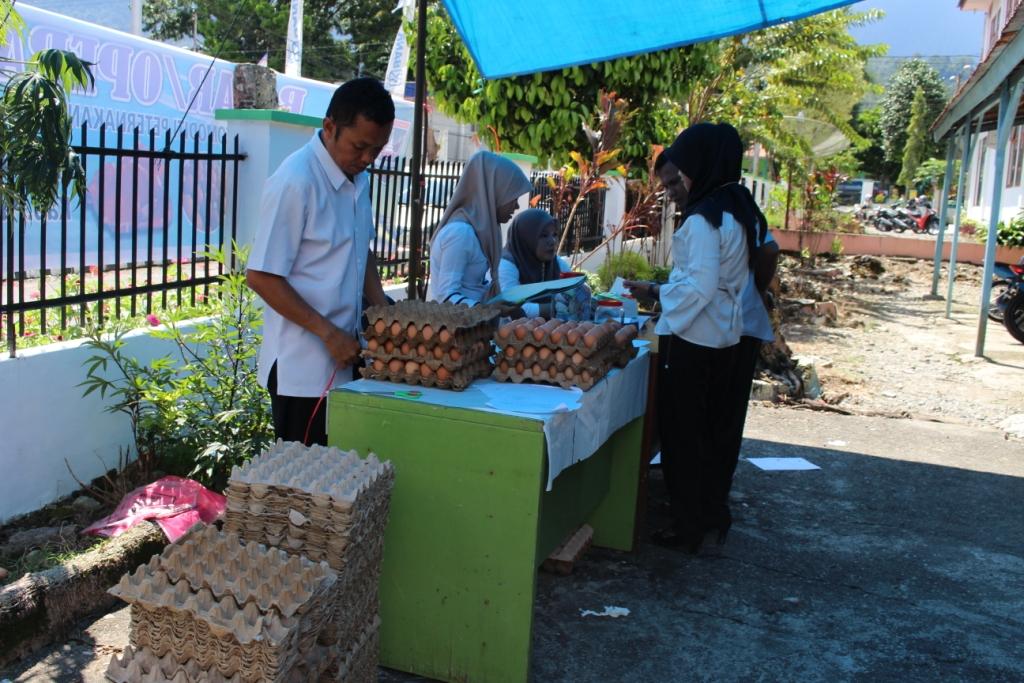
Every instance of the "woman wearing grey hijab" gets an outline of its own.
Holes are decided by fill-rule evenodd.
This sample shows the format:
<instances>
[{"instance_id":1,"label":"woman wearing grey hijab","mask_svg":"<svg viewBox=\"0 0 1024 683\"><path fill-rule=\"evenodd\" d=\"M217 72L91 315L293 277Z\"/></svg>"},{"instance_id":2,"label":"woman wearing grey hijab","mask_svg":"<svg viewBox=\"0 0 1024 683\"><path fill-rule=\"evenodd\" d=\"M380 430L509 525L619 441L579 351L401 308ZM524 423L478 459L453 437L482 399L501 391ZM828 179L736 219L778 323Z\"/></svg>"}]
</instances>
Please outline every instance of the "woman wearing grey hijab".
<instances>
[{"instance_id":1,"label":"woman wearing grey hijab","mask_svg":"<svg viewBox=\"0 0 1024 683\"><path fill-rule=\"evenodd\" d=\"M515 211L519 197L531 190L529 179L514 162L491 152L479 151L470 158L456 187L453 195L434 235L430 247L430 279L426 300L476 305L500 292L499 267L502 251L501 224L507 222Z\"/></svg>"}]
</instances>

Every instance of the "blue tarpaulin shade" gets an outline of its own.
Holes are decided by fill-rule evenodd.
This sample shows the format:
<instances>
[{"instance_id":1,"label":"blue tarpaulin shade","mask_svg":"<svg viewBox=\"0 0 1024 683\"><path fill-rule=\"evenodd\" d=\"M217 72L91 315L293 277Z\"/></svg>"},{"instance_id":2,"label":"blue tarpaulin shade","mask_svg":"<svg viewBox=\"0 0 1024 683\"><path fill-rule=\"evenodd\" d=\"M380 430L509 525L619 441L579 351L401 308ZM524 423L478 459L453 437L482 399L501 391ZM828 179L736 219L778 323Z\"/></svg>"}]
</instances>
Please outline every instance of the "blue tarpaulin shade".
<instances>
[{"instance_id":1,"label":"blue tarpaulin shade","mask_svg":"<svg viewBox=\"0 0 1024 683\"><path fill-rule=\"evenodd\" d=\"M695 43L754 30L851 4L855 0L443 0L454 25L468 48L480 72L488 79L524 74L601 61Z\"/></svg>"}]
</instances>

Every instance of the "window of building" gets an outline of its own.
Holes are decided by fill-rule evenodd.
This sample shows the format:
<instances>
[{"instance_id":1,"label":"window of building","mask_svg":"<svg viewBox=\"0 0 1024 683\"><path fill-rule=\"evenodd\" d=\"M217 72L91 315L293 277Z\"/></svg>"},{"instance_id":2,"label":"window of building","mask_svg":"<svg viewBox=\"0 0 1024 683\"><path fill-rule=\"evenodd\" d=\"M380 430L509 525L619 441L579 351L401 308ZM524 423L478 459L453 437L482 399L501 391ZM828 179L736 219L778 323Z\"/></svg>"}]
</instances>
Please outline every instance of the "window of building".
<instances>
[{"instance_id":1,"label":"window of building","mask_svg":"<svg viewBox=\"0 0 1024 683\"><path fill-rule=\"evenodd\" d=\"M1019 187L1022 183L1022 175L1024 175L1024 129L1020 126L1015 126L1011 130L1007 152L1007 156L1005 173L1006 179L1006 187Z\"/></svg>"},{"instance_id":2,"label":"window of building","mask_svg":"<svg viewBox=\"0 0 1024 683\"><path fill-rule=\"evenodd\" d=\"M982 193L984 185L984 176L987 162L988 152L986 145L987 141L987 136L979 136L977 144L981 147L978 156L978 164L977 181L974 196L974 206L981 206L982 202Z\"/></svg>"}]
</instances>

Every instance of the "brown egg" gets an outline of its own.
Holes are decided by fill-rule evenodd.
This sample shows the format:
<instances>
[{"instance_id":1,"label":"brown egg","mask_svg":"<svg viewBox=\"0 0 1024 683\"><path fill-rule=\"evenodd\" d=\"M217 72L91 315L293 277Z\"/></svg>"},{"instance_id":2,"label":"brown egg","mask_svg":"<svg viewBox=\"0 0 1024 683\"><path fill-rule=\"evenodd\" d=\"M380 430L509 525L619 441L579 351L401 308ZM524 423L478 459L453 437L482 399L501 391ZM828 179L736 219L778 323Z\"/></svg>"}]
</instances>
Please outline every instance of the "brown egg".
<instances>
[{"instance_id":1,"label":"brown egg","mask_svg":"<svg viewBox=\"0 0 1024 683\"><path fill-rule=\"evenodd\" d=\"M522 357L525 359L530 359L535 355L537 350L535 346L529 345L525 345L522 350Z\"/></svg>"},{"instance_id":2,"label":"brown egg","mask_svg":"<svg viewBox=\"0 0 1024 683\"><path fill-rule=\"evenodd\" d=\"M430 366L423 362L420 366L419 371L422 378L428 378L432 377L434 373Z\"/></svg>"},{"instance_id":3,"label":"brown egg","mask_svg":"<svg viewBox=\"0 0 1024 683\"><path fill-rule=\"evenodd\" d=\"M461 350L457 347L453 347L449 352L449 356L451 360L456 362L460 360L462 356Z\"/></svg>"},{"instance_id":4,"label":"brown egg","mask_svg":"<svg viewBox=\"0 0 1024 683\"><path fill-rule=\"evenodd\" d=\"M566 352L561 349L555 350L555 358L556 362L560 364L564 362L567 356Z\"/></svg>"},{"instance_id":5,"label":"brown egg","mask_svg":"<svg viewBox=\"0 0 1024 683\"><path fill-rule=\"evenodd\" d=\"M379 335L383 334L387 328L387 323L382 319L378 319L374 325L374 331Z\"/></svg>"},{"instance_id":6,"label":"brown egg","mask_svg":"<svg viewBox=\"0 0 1024 683\"><path fill-rule=\"evenodd\" d=\"M372 338L367 340L367 350L372 352L377 350L379 343L376 339Z\"/></svg>"},{"instance_id":7,"label":"brown egg","mask_svg":"<svg viewBox=\"0 0 1024 683\"><path fill-rule=\"evenodd\" d=\"M575 370L570 366L563 371L565 378L571 381L575 376Z\"/></svg>"},{"instance_id":8,"label":"brown egg","mask_svg":"<svg viewBox=\"0 0 1024 683\"><path fill-rule=\"evenodd\" d=\"M394 353L395 345L391 339L387 339L384 344L384 349L385 353L390 354Z\"/></svg>"},{"instance_id":9,"label":"brown egg","mask_svg":"<svg viewBox=\"0 0 1024 683\"><path fill-rule=\"evenodd\" d=\"M435 346L432 350L433 357L437 360L441 360L444 356L444 349L439 346Z\"/></svg>"},{"instance_id":10,"label":"brown egg","mask_svg":"<svg viewBox=\"0 0 1024 683\"><path fill-rule=\"evenodd\" d=\"M442 328L439 333L439 337L440 341L444 344L449 342L452 337L452 333L446 328Z\"/></svg>"},{"instance_id":11,"label":"brown egg","mask_svg":"<svg viewBox=\"0 0 1024 683\"><path fill-rule=\"evenodd\" d=\"M541 360L546 360L551 357L552 353L551 349L547 347L543 347L538 350L538 355Z\"/></svg>"},{"instance_id":12,"label":"brown egg","mask_svg":"<svg viewBox=\"0 0 1024 683\"><path fill-rule=\"evenodd\" d=\"M384 370L386 366L385 361L378 359L373 361L373 370L380 372Z\"/></svg>"},{"instance_id":13,"label":"brown egg","mask_svg":"<svg viewBox=\"0 0 1024 683\"><path fill-rule=\"evenodd\" d=\"M401 344L400 350L403 355L409 355L412 349L410 342L406 341Z\"/></svg>"},{"instance_id":14,"label":"brown egg","mask_svg":"<svg viewBox=\"0 0 1024 683\"><path fill-rule=\"evenodd\" d=\"M393 373L399 373L403 368L403 362L398 359L393 359L389 362L388 367L389 371Z\"/></svg>"},{"instance_id":15,"label":"brown egg","mask_svg":"<svg viewBox=\"0 0 1024 683\"><path fill-rule=\"evenodd\" d=\"M501 372L506 373L509 371L510 366L508 360L503 359L499 362L498 367Z\"/></svg>"},{"instance_id":16,"label":"brown egg","mask_svg":"<svg viewBox=\"0 0 1024 683\"><path fill-rule=\"evenodd\" d=\"M504 354L507 358L511 359L516 356L516 352L515 348L511 346L507 346L504 350Z\"/></svg>"},{"instance_id":17,"label":"brown egg","mask_svg":"<svg viewBox=\"0 0 1024 683\"><path fill-rule=\"evenodd\" d=\"M436 374L438 380L444 382L448 381L451 377L451 372L447 369L442 366L437 369Z\"/></svg>"},{"instance_id":18,"label":"brown egg","mask_svg":"<svg viewBox=\"0 0 1024 683\"><path fill-rule=\"evenodd\" d=\"M522 375L525 371L525 364L521 360L516 362L515 369L518 374Z\"/></svg>"},{"instance_id":19,"label":"brown egg","mask_svg":"<svg viewBox=\"0 0 1024 683\"><path fill-rule=\"evenodd\" d=\"M419 357L424 358L428 356L428 350L425 344L421 342L417 345L416 352Z\"/></svg>"},{"instance_id":20,"label":"brown egg","mask_svg":"<svg viewBox=\"0 0 1024 683\"><path fill-rule=\"evenodd\" d=\"M402 326L400 322L394 321L390 327L390 332L393 337L397 337L402 331Z\"/></svg>"},{"instance_id":21,"label":"brown egg","mask_svg":"<svg viewBox=\"0 0 1024 683\"><path fill-rule=\"evenodd\" d=\"M406 329L406 334L409 339L412 339L416 337L418 331L417 327L415 323L409 323Z\"/></svg>"},{"instance_id":22,"label":"brown egg","mask_svg":"<svg viewBox=\"0 0 1024 683\"><path fill-rule=\"evenodd\" d=\"M428 341L432 338L434 333L433 328L430 324L425 324L420 331L422 335L424 340Z\"/></svg>"},{"instance_id":23,"label":"brown egg","mask_svg":"<svg viewBox=\"0 0 1024 683\"><path fill-rule=\"evenodd\" d=\"M529 329L528 325L524 324L520 324L514 329L514 333L517 340L524 340Z\"/></svg>"},{"instance_id":24,"label":"brown egg","mask_svg":"<svg viewBox=\"0 0 1024 683\"><path fill-rule=\"evenodd\" d=\"M539 378L545 372L543 368L538 364L534 364L531 369L532 374L535 378Z\"/></svg>"},{"instance_id":25,"label":"brown egg","mask_svg":"<svg viewBox=\"0 0 1024 683\"><path fill-rule=\"evenodd\" d=\"M585 357L579 352L575 352L572 357L572 363L578 366L582 365L585 361Z\"/></svg>"},{"instance_id":26,"label":"brown egg","mask_svg":"<svg viewBox=\"0 0 1024 683\"><path fill-rule=\"evenodd\" d=\"M558 374L558 369L553 365L548 368L548 375L550 379L554 380Z\"/></svg>"},{"instance_id":27,"label":"brown egg","mask_svg":"<svg viewBox=\"0 0 1024 683\"><path fill-rule=\"evenodd\" d=\"M419 374L420 362L410 360L405 363L405 372L410 375Z\"/></svg>"}]
</instances>

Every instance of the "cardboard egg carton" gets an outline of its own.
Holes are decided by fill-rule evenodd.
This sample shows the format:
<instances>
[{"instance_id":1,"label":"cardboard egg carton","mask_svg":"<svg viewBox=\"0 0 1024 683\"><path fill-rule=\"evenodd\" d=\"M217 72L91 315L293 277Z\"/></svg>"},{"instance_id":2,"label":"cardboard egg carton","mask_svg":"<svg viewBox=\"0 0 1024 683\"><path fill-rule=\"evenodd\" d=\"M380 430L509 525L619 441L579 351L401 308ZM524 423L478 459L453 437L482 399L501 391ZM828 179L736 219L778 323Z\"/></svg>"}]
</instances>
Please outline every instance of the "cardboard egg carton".
<instances>
[{"instance_id":1,"label":"cardboard egg carton","mask_svg":"<svg viewBox=\"0 0 1024 683\"><path fill-rule=\"evenodd\" d=\"M389 338L395 341L421 342L447 344L457 337L492 330L500 314L499 307L483 304L471 307L461 304L405 300L392 305L368 307L365 312L369 324L364 333L367 339L374 338L383 341Z\"/></svg>"},{"instance_id":2,"label":"cardboard egg carton","mask_svg":"<svg viewBox=\"0 0 1024 683\"><path fill-rule=\"evenodd\" d=\"M587 391L607 375L611 365L607 363L586 368L577 372L573 367L561 369L553 365L545 368L538 364L530 366L524 366L521 370L515 365L510 365L507 361L498 365L494 372L494 378L499 381L507 381L515 383L529 382L554 385L567 389L574 387Z\"/></svg>"},{"instance_id":3,"label":"cardboard egg carton","mask_svg":"<svg viewBox=\"0 0 1024 683\"><path fill-rule=\"evenodd\" d=\"M361 630L358 637L333 663L326 671L323 680L340 683L375 683L378 679L379 640L380 618L376 617Z\"/></svg>"},{"instance_id":4,"label":"cardboard egg carton","mask_svg":"<svg viewBox=\"0 0 1024 683\"><path fill-rule=\"evenodd\" d=\"M616 333L623 327L618 323L610 321L597 325L590 322L564 321L557 319L546 321L541 318L523 318L503 325L494 336L495 342L502 352L508 347L518 350L528 346L561 350L571 355L576 353L588 358L616 341Z\"/></svg>"},{"instance_id":5,"label":"cardboard egg carton","mask_svg":"<svg viewBox=\"0 0 1024 683\"><path fill-rule=\"evenodd\" d=\"M423 339L423 334L418 332L411 338L407 335L413 330L409 327L393 336L390 329L381 336L368 335L367 340L366 351L374 354L386 356L425 357L432 353L442 353L455 349L468 349L479 342L490 342L496 326L489 323L465 329L460 329L454 334L446 332L446 327L442 334L431 334L431 339Z\"/></svg>"},{"instance_id":6,"label":"cardboard egg carton","mask_svg":"<svg viewBox=\"0 0 1024 683\"><path fill-rule=\"evenodd\" d=\"M454 371L424 373L421 367L421 372L414 374L406 372L404 366L401 372L393 372L389 367L380 372L372 367L365 367L361 369L362 377L371 379L461 391L470 385L475 379L488 377L492 371L492 367L489 357L477 360L465 365Z\"/></svg>"},{"instance_id":7,"label":"cardboard egg carton","mask_svg":"<svg viewBox=\"0 0 1024 683\"><path fill-rule=\"evenodd\" d=\"M417 345L402 344L401 348L396 347L390 350L379 345L373 348L368 347L361 355L374 365L374 370L381 372L393 361L406 362L425 363L435 371L441 366L453 371L478 360L489 357L492 353L490 339L491 335L489 330L484 337L463 345L452 345L448 347L436 346L428 347L422 342ZM391 370L397 372L401 370L400 366Z\"/></svg>"}]
</instances>

